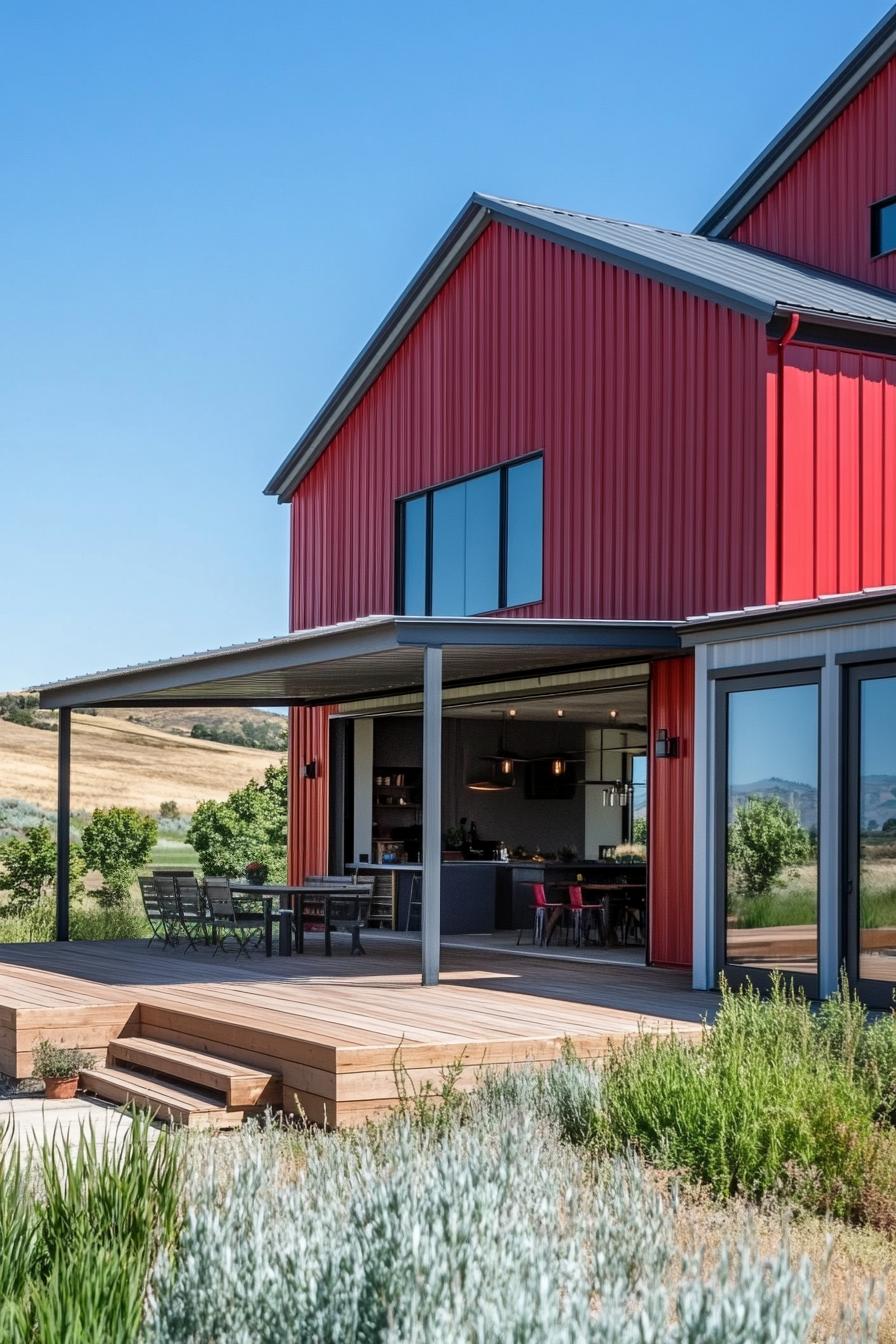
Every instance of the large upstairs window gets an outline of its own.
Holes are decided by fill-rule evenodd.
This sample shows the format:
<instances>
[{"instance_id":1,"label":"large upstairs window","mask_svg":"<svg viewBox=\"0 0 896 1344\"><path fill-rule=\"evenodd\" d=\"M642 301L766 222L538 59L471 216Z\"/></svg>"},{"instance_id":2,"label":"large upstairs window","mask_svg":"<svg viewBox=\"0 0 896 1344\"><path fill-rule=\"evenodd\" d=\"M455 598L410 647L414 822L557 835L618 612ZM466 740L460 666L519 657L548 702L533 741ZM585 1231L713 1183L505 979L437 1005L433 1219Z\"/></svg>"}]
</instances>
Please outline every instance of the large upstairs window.
<instances>
[{"instance_id":1,"label":"large upstairs window","mask_svg":"<svg viewBox=\"0 0 896 1344\"><path fill-rule=\"evenodd\" d=\"M398 502L397 600L402 614L451 616L474 615L542 600L543 472L541 455L509 462L499 467L416 494Z\"/></svg>"}]
</instances>

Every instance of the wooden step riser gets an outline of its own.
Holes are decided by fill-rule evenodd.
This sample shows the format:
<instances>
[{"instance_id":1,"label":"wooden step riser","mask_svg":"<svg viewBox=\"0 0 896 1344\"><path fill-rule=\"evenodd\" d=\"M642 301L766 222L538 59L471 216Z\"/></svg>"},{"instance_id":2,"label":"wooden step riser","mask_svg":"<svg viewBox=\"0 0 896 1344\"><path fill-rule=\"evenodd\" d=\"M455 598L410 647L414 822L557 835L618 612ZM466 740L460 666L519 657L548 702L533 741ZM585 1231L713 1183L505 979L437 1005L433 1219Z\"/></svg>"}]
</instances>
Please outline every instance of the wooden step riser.
<instances>
[{"instance_id":1,"label":"wooden step riser","mask_svg":"<svg viewBox=\"0 0 896 1344\"><path fill-rule=\"evenodd\" d=\"M139 1075L135 1075L133 1084L105 1077L98 1071L89 1070L82 1073L80 1085L81 1089L119 1106L134 1106L139 1109L149 1111L155 1119L170 1122L184 1127L217 1129L238 1127L244 1118L242 1112L210 1106L208 1110L199 1110L180 1106L174 1101L161 1100L151 1094L154 1079L141 1080Z\"/></svg>"},{"instance_id":2,"label":"wooden step riser","mask_svg":"<svg viewBox=\"0 0 896 1344\"><path fill-rule=\"evenodd\" d=\"M280 1077L260 1075L256 1078L229 1076L211 1062L206 1066L189 1061L168 1057L142 1045L140 1037L126 1037L109 1043L106 1061L113 1066L124 1065L165 1078L177 1079L189 1085L221 1093L225 1105L231 1109L262 1108L268 1105L279 1105L281 1093Z\"/></svg>"}]
</instances>

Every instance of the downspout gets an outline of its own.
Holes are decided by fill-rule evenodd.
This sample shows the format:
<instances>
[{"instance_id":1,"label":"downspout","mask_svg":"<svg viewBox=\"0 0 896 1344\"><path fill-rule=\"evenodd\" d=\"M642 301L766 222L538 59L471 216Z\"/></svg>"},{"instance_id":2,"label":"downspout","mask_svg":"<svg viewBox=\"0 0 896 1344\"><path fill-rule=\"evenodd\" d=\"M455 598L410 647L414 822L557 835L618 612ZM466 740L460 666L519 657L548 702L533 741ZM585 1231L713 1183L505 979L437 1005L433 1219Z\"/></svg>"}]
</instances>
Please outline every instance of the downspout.
<instances>
[{"instance_id":1,"label":"downspout","mask_svg":"<svg viewBox=\"0 0 896 1344\"><path fill-rule=\"evenodd\" d=\"M777 359L776 375L775 456L775 566L773 600L776 604L782 600L783 536L783 513L781 497L784 465L784 382L785 348L796 336L800 322L800 314L783 312L776 315L768 324L769 350ZM781 320L786 320L786 326L781 330Z\"/></svg>"}]
</instances>

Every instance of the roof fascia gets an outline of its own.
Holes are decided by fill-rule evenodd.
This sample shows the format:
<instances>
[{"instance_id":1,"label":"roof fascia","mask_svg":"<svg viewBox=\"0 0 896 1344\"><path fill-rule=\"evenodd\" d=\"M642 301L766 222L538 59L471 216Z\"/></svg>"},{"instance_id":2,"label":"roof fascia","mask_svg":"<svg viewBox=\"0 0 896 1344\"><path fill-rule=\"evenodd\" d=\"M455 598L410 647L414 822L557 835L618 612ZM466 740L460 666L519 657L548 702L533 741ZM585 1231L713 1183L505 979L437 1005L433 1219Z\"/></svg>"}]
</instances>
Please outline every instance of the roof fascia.
<instances>
[{"instance_id":1,"label":"roof fascia","mask_svg":"<svg viewBox=\"0 0 896 1344\"><path fill-rule=\"evenodd\" d=\"M896 6L894 6L824 82L698 223L693 232L716 238L725 238L745 218L831 123L896 53Z\"/></svg>"}]
</instances>

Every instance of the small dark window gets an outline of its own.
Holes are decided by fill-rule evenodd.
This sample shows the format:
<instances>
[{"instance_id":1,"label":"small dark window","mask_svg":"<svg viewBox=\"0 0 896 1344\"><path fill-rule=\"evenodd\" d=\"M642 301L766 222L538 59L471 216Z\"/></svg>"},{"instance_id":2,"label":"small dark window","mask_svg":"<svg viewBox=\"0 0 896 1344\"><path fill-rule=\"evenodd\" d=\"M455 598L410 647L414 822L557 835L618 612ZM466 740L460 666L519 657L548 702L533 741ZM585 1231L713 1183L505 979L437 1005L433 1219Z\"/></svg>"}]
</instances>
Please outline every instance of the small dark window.
<instances>
[{"instance_id":1,"label":"small dark window","mask_svg":"<svg viewBox=\"0 0 896 1344\"><path fill-rule=\"evenodd\" d=\"M473 615L542 600L542 458L538 456L515 461L398 501L398 534L399 542L397 596L401 611L408 615Z\"/></svg>"},{"instance_id":2,"label":"small dark window","mask_svg":"<svg viewBox=\"0 0 896 1344\"><path fill-rule=\"evenodd\" d=\"M871 212L871 246L872 256L882 256L896 251L896 196L873 204Z\"/></svg>"}]
</instances>

